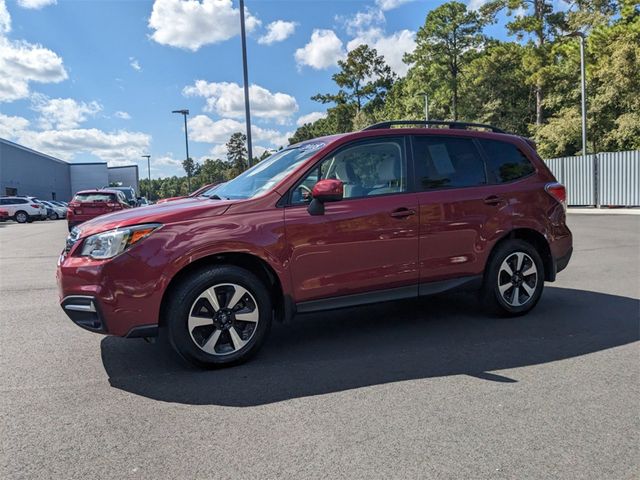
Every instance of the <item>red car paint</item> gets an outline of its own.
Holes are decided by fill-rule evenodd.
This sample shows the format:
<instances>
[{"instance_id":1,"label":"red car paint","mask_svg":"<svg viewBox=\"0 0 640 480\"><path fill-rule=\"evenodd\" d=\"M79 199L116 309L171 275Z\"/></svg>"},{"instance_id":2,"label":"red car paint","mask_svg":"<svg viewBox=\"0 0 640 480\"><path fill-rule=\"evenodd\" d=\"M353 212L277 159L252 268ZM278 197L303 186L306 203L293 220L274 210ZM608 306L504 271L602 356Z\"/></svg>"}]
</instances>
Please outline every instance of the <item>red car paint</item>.
<instances>
[{"instance_id":1,"label":"red car paint","mask_svg":"<svg viewBox=\"0 0 640 480\"><path fill-rule=\"evenodd\" d=\"M249 255L261 261L277 278L281 297L292 304L397 287L414 287L416 296L423 282L436 281L483 273L488 256L498 241L516 230L529 232L546 242L551 253L549 263L571 254L572 236L566 225L564 206L545 190L544 186L556 180L528 142L518 136L474 131L417 128L364 131L321 138L325 145L265 193L254 198L239 200L214 200L201 197L182 199L148 207L111 213L86 222L80 227L80 237L60 256L57 274L61 302L69 296L84 295L94 297L105 324L102 333L126 336L134 327L158 325L163 297L171 281L184 269L200 261L215 262L216 256L231 253ZM325 215L310 215L306 205L279 206L282 197L303 178L313 165L337 148L357 140L395 136L422 136L428 135L499 140L516 145L535 167L535 173L507 184L402 193L340 200L325 204ZM96 260L78 255L84 238L112 229L157 222L163 225L144 240L110 260ZM555 278L555 268L547 273L548 281Z\"/></svg>"},{"instance_id":2,"label":"red car paint","mask_svg":"<svg viewBox=\"0 0 640 480\"><path fill-rule=\"evenodd\" d=\"M92 219L105 214L131 208L131 207L117 190L101 189L95 190L85 190L77 192L69 203L67 210L67 219L69 231L75 226ZM90 200L92 195L95 197L102 197L105 199L98 201Z\"/></svg>"}]
</instances>

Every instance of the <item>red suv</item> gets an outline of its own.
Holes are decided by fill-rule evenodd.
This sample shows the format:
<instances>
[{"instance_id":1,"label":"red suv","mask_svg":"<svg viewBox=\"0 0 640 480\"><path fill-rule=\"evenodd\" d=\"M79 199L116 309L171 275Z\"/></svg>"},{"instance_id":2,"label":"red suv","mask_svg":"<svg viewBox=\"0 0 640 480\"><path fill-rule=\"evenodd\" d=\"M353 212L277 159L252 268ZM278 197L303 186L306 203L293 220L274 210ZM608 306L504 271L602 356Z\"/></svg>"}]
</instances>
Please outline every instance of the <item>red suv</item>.
<instances>
[{"instance_id":1,"label":"red suv","mask_svg":"<svg viewBox=\"0 0 640 480\"><path fill-rule=\"evenodd\" d=\"M427 122L384 122L358 132L315 139L283 149L219 188L213 196L191 198L101 216L73 230L61 255L57 273L62 309L81 327L100 333L129 337L151 337L165 330L176 352L199 366L220 366L241 362L256 352L268 334L272 320L288 321L296 314L427 295L454 289L479 289L482 304L492 312L514 316L529 312L540 299L545 281L554 281L558 272L567 266L572 252L572 235L565 222L565 188L558 183L528 140L487 126L488 131L478 131L479 125L447 122L444 128L390 128L397 124L420 124Z\"/></svg>"},{"instance_id":2,"label":"red suv","mask_svg":"<svg viewBox=\"0 0 640 480\"><path fill-rule=\"evenodd\" d=\"M130 208L130 206L122 192L117 190L103 189L85 190L77 192L69 204L67 210L67 219L69 232L76 226L103 214Z\"/></svg>"}]
</instances>

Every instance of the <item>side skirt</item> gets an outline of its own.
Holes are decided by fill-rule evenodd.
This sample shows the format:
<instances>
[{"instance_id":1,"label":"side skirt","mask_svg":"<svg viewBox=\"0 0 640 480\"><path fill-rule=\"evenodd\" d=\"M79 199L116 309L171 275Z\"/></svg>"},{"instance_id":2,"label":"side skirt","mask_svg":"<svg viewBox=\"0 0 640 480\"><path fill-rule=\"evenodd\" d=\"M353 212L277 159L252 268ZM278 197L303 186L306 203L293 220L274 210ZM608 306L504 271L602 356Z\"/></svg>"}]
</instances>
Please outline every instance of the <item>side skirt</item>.
<instances>
[{"instance_id":1,"label":"side skirt","mask_svg":"<svg viewBox=\"0 0 640 480\"><path fill-rule=\"evenodd\" d=\"M427 282L409 286L341 296L303 302L295 304L295 313L307 313L344 308L362 305L426 296L454 290L470 290L480 288L482 281L482 275L478 275L433 282Z\"/></svg>"}]
</instances>

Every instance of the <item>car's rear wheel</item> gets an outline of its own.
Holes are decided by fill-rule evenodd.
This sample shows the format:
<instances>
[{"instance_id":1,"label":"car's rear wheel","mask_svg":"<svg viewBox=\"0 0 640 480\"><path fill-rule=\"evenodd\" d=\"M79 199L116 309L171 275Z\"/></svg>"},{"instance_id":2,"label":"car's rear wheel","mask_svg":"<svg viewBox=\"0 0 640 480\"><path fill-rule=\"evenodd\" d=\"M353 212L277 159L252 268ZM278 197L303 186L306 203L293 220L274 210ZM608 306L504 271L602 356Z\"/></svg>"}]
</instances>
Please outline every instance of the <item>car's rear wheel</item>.
<instances>
[{"instance_id":1,"label":"car's rear wheel","mask_svg":"<svg viewBox=\"0 0 640 480\"><path fill-rule=\"evenodd\" d=\"M245 361L257 352L269 332L273 313L269 292L262 282L249 271L235 266L210 266L197 271L186 278L171 292L164 316L171 344L178 353L188 361L196 365L206 367L219 367L237 364Z\"/></svg>"},{"instance_id":2,"label":"car's rear wheel","mask_svg":"<svg viewBox=\"0 0 640 480\"><path fill-rule=\"evenodd\" d=\"M525 314L535 307L541 296L544 285L544 267L540 255L532 245L521 240L506 240L499 245L491 257L485 273L483 287L481 293L484 306L491 313L495 313L507 316L516 316Z\"/></svg>"},{"instance_id":3,"label":"car's rear wheel","mask_svg":"<svg viewBox=\"0 0 640 480\"><path fill-rule=\"evenodd\" d=\"M59 218L57 213L52 211L49 215L49 219L52 220L57 220Z\"/></svg>"},{"instance_id":4,"label":"car's rear wheel","mask_svg":"<svg viewBox=\"0 0 640 480\"><path fill-rule=\"evenodd\" d=\"M22 211L17 211L19 212L16 212L14 217L17 223L24 223L28 221L29 220L29 216L26 212Z\"/></svg>"}]
</instances>

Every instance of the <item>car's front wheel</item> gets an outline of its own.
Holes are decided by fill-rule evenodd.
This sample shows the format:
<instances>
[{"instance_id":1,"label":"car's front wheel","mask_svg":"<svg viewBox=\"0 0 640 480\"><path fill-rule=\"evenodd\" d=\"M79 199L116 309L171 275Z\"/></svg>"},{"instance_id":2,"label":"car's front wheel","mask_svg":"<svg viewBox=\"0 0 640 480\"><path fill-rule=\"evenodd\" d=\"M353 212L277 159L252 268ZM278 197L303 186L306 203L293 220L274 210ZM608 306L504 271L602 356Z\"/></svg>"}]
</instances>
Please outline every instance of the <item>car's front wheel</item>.
<instances>
[{"instance_id":1,"label":"car's front wheel","mask_svg":"<svg viewBox=\"0 0 640 480\"><path fill-rule=\"evenodd\" d=\"M166 310L163 314L172 346L186 360L196 365L206 367L219 367L237 364L245 361L257 352L269 332L273 315L270 295L264 284L251 272L235 266L210 266L196 271L184 279L170 295Z\"/></svg>"},{"instance_id":2,"label":"car's front wheel","mask_svg":"<svg viewBox=\"0 0 640 480\"><path fill-rule=\"evenodd\" d=\"M483 287L481 293L483 303L488 312L511 316L523 315L535 307L541 296L544 285L544 267L540 255L532 245L521 240L505 240L499 245L491 257L485 273Z\"/></svg>"},{"instance_id":3,"label":"car's front wheel","mask_svg":"<svg viewBox=\"0 0 640 480\"><path fill-rule=\"evenodd\" d=\"M57 213L52 211L49 215L49 219L52 220L57 220L59 218Z\"/></svg>"}]
</instances>

